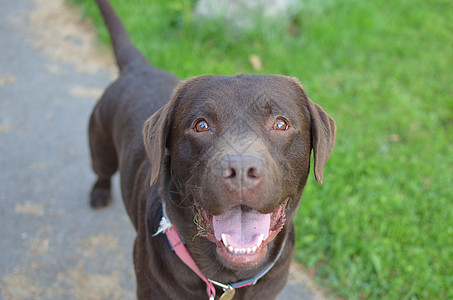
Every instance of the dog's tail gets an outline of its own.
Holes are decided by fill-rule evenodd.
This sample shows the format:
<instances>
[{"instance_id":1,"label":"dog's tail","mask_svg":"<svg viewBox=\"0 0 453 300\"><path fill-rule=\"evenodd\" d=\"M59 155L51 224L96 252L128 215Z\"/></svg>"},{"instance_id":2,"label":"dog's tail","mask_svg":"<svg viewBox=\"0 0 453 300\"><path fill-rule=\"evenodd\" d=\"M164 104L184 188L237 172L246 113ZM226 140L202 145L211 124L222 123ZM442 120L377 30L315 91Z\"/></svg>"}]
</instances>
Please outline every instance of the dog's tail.
<instances>
[{"instance_id":1,"label":"dog's tail","mask_svg":"<svg viewBox=\"0 0 453 300\"><path fill-rule=\"evenodd\" d=\"M147 63L145 57L140 52L132 43L121 21L108 0L96 0L98 6L100 10L106 25L109 31L116 59L117 64L121 72L123 72L133 65L133 63L138 63L141 65Z\"/></svg>"}]
</instances>

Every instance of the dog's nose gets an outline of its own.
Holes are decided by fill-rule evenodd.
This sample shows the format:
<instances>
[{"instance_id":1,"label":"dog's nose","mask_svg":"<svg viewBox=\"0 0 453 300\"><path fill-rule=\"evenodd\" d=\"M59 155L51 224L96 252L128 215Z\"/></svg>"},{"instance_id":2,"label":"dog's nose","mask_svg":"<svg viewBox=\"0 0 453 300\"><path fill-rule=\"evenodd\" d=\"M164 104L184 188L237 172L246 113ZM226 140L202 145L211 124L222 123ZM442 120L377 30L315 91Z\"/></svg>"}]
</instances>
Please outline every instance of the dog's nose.
<instances>
[{"instance_id":1,"label":"dog's nose","mask_svg":"<svg viewBox=\"0 0 453 300\"><path fill-rule=\"evenodd\" d=\"M226 185L230 188L237 190L246 190L251 189L257 185L263 179L263 169L264 169L262 160L257 156L250 154L229 154L222 158L220 163L221 169L221 176Z\"/></svg>"}]
</instances>

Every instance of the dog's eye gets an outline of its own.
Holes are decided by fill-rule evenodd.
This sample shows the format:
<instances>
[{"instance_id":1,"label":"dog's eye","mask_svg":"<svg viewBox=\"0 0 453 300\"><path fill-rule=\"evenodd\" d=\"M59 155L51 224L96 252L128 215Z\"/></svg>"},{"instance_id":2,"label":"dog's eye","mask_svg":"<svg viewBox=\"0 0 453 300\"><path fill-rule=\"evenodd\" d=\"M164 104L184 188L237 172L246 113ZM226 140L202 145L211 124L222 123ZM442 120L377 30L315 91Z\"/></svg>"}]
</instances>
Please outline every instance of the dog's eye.
<instances>
[{"instance_id":1,"label":"dog's eye","mask_svg":"<svg viewBox=\"0 0 453 300\"><path fill-rule=\"evenodd\" d=\"M289 127L288 122L284 119L280 117L279 117L274 121L273 128L273 129L278 130L283 130L283 131L288 129Z\"/></svg>"},{"instance_id":2,"label":"dog's eye","mask_svg":"<svg viewBox=\"0 0 453 300\"><path fill-rule=\"evenodd\" d=\"M206 120L202 119L198 121L197 122L194 127L194 130L197 132L204 132L210 130L209 124L208 124Z\"/></svg>"}]
</instances>

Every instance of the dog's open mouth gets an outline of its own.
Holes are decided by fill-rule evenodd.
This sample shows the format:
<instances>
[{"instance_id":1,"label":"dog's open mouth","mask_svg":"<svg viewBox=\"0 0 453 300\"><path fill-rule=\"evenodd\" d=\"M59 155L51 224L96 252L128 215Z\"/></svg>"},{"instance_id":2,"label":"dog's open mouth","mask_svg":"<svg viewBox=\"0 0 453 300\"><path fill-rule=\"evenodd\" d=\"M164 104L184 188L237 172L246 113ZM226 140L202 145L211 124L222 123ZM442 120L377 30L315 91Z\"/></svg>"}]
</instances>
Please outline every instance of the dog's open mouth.
<instances>
[{"instance_id":1,"label":"dog's open mouth","mask_svg":"<svg viewBox=\"0 0 453 300\"><path fill-rule=\"evenodd\" d=\"M210 215L200 207L197 207L198 211L195 221L198 226L198 235L205 237L217 244L217 254L225 264L238 268L243 268L250 267L260 262L267 252L267 244L274 239L284 226L286 219L285 211L289 200L285 200L282 204L278 206L274 212L267 214L262 214L255 210L243 205L236 206L221 215L215 216Z\"/></svg>"}]
</instances>

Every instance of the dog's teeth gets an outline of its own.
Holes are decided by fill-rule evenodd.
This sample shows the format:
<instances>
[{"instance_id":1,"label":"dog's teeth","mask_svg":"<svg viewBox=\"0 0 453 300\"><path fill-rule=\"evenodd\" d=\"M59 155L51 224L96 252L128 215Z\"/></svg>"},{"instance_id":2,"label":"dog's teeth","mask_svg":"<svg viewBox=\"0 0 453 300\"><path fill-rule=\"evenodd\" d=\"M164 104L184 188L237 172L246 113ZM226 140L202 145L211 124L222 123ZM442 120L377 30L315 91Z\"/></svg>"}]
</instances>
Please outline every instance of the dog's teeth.
<instances>
[{"instance_id":1,"label":"dog's teeth","mask_svg":"<svg viewBox=\"0 0 453 300\"><path fill-rule=\"evenodd\" d=\"M226 236L223 232L221 235L221 238L225 247L228 247L229 245L227 241Z\"/></svg>"},{"instance_id":2,"label":"dog's teeth","mask_svg":"<svg viewBox=\"0 0 453 300\"><path fill-rule=\"evenodd\" d=\"M263 241L264 237L263 233L258 237L257 244L251 247L243 248L238 248L234 247L231 245L229 245L226 239L226 234L222 234L221 237L227 251L233 254L255 254L258 249L261 245Z\"/></svg>"},{"instance_id":3,"label":"dog's teeth","mask_svg":"<svg viewBox=\"0 0 453 300\"><path fill-rule=\"evenodd\" d=\"M264 237L264 234L260 234L260 235L257 242L256 246L259 247L260 247Z\"/></svg>"}]
</instances>

